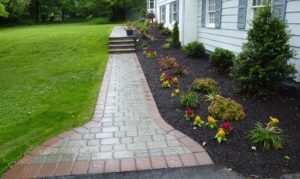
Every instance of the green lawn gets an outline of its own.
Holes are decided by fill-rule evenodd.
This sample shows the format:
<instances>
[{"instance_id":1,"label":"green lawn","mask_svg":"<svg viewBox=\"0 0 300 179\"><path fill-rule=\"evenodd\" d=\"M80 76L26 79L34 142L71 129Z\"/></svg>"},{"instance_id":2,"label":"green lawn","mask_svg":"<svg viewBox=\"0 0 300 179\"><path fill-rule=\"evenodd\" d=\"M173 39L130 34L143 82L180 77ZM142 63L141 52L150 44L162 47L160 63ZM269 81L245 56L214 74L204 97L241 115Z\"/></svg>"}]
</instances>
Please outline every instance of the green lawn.
<instances>
[{"instance_id":1,"label":"green lawn","mask_svg":"<svg viewBox=\"0 0 300 179\"><path fill-rule=\"evenodd\" d=\"M93 111L107 62L108 56L108 37L114 25L94 25L91 23L75 23L73 24L49 25L42 25L5 28L0 28L0 152L0 177L7 170L9 166L22 157L25 153L44 141L58 134L86 123L92 118Z\"/></svg>"}]
</instances>

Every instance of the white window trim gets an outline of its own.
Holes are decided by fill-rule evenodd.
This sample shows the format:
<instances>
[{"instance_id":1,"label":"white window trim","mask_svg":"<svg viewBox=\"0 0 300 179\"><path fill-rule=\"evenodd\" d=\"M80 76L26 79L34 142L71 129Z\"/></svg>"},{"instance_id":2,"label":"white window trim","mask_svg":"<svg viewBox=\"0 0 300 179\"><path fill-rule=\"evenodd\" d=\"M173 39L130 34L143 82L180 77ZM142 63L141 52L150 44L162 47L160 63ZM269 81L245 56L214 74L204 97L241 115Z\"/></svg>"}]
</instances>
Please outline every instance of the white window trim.
<instances>
[{"instance_id":1,"label":"white window trim","mask_svg":"<svg viewBox=\"0 0 300 179\"><path fill-rule=\"evenodd\" d=\"M177 5L176 1L174 2L173 2L169 5L171 5L171 12L169 13L173 14L171 16L171 21L173 24L176 20L177 14ZM174 6L175 4L175 8L174 10Z\"/></svg>"},{"instance_id":2,"label":"white window trim","mask_svg":"<svg viewBox=\"0 0 300 179\"><path fill-rule=\"evenodd\" d=\"M206 27L211 28L215 28L215 21L214 23L210 23L209 16L210 13L215 13L216 16L216 9L213 11L209 11L209 0L207 0L206 3ZM215 5L216 7L216 3L215 1Z\"/></svg>"},{"instance_id":3,"label":"white window trim","mask_svg":"<svg viewBox=\"0 0 300 179\"><path fill-rule=\"evenodd\" d=\"M155 6L155 0L150 0L149 1L149 10L154 10ZM153 2L153 8L151 8L151 1Z\"/></svg>"},{"instance_id":4,"label":"white window trim","mask_svg":"<svg viewBox=\"0 0 300 179\"><path fill-rule=\"evenodd\" d=\"M254 13L255 9L259 9L260 8L268 6L266 5L257 5L253 6L253 0L251 0L251 7L250 5L251 9L251 20L253 20L255 15ZM269 5L272 5L273 1L274 0L271 0ZM260 1L262 2L263 0Z\"/></svg>"}]
</instances>

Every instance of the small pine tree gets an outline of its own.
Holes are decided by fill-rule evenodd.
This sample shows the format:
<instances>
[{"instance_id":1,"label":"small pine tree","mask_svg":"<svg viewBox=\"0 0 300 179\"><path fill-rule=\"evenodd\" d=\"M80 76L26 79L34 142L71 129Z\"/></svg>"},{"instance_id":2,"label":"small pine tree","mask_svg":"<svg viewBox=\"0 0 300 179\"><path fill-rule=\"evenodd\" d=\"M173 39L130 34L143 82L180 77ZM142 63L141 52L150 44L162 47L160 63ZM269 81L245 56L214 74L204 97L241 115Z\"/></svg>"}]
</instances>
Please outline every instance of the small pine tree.
<instances>
[{"instance_id":1,"label":"small pine tree","mask_svg":"<svg viewBox=\"0 0 300 179\"><path fill-rule=\"evenodd\" d=\"M179 31L178 22L175 22L171 38L172 38L172 43L174 47L179 49L181 46L181 42L179 40Z\"/></svg>"},{"instance_id":2,"label":"small pine tree","mask_svg":"<svg viewBox=\"0 0 300 179\"><path fill-rule=\"evenodd\" d=\"M278 18L272 15L271 7L266 7L261 9L257 16L253 20L251 25L252 27L248 32L247 43L244 43L243 50L233 62L233 66L231 70L231 75L234 79L235 85L237 91L244 92L261 96L276 92L282 83L286 78L291 78L296 72L295 67L288 63L289 59L294 57L296 55L288 43L291 36L287 30L287 24Z\"/></svg>"}]
</instances>

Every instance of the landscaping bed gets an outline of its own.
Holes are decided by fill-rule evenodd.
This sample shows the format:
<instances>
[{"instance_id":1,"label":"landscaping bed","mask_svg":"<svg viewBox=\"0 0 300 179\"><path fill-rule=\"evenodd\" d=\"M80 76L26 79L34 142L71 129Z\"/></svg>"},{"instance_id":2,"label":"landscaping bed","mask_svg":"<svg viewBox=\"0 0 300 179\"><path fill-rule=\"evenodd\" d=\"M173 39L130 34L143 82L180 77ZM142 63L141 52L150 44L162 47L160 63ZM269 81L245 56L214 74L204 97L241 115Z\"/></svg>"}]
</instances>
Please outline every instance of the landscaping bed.
<instances>
[{"instance_id":1,"label":"landscaping bed","mask_svg":"<svg viewBox=\"0 0 300 179\"><path fill-rule=\"evenodd\" d=\"M216 71L210 63L208 55L200 58L190 58L181 50L176 49L172 47L167 50L162 49L162 45L166 43L167 37L159 34L161 33L155 29L149 29L148 35L152 36L152 40L141 38L137 32L135 35L139 40L137 46L137 55L161 115L165 120L175 128L181 131L201 144L206 143L204 147L210 155L215 164L231 169L246 176L271 177L276 177L288 173L295 173L300 171L300 132L296 129L300 129L300 93L292 89L287 89L276 95L268 99L248 97L246 95L235 93L233 87L233 82L230 76L226 73ZM214 139L217 129L212 130L205 126L198 128L194 127L193 122L184 120L185 108L180 107L177 98L171 96L175 88L167 89L162 89L160 78L162 71L157 61L165 56L171 56L176 58L178 63L187 69L190 74L179 76L179 87L180 91L187 91L191 86L194 79L204 77L209 77L217 81L222 96L233 99L242 105L246 114L246 118L239 121L232 121L231 124L233 128L232 132L227 137L227 141L220 144ZM283 130L284 142L283 149L277 150L272 149L268 152L264 152L259 145L256 150L252 149L252 145L250 140L247 136L251 130L255 127L256 122L268 123L270 115L280 120L279 127ZM200 103L194 112L200 115L205 122L207 120L209 103L205 101L205 93L197 92ZM142 46L146 42L148 46L148 50L156 50L158 56L153 59L149 59L144 55Z\"/></svg>"}]
</instances>

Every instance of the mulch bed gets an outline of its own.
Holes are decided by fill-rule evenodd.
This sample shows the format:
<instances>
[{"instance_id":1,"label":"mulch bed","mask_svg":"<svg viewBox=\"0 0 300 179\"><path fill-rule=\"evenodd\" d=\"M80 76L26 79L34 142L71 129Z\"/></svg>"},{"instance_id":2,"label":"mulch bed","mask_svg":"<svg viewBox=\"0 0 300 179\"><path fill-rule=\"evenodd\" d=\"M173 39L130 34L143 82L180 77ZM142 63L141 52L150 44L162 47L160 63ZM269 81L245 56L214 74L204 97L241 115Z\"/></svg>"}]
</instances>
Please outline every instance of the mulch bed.
<instances>
[{"instance_id":1,"label":"mulch bed","mask_svg":"<svg viewBox=\"0 0 300 179\"><path fill-rule=\"evenodd\" d=\"M162 45L166 43L167 37L160 35L159 31L155 29L150 29L149 34L157 39L153 41L149 40L143 40L136 32L135 35L139 40L137 46L137 54L145 75L162 117L175 128L181 131L201 144L204 142L208 143L204 147L216 164L233 170L246 176L269 177L276 177L288 173L295 173L300 171L300 93L295 90L287 90L269 99L254 98L239 94L233 92L233 82L229 74L217 72L211 65L207 56L197 59L188 58L183 51L172 48L168 50L163 50ZM205 126L201 128L194 129L192 122L186 121L183 118L185 108L180 108L176 98L170 96L174 89L161 89L160 76L162 72L159 67L157 60L165 55L175 56L179 64L187 68L190 75L179 76L181 91L186 91L191 85L194 79L201 77L210 77L216 80L220 88L221 95L225 97L229 97L242 104L247 116L243 121L231 122L234 129L228 137L228 141L219 145L214 137L216 130L212 130ZM256 151L251 150L251 145L250 141L247 137L247 133L254 128L256 122L268 123L270 116L277 117L280 121L279 127L283 129L283 133L285 137L285 142L284 149L276 151L264 152L258 145ZM199 93L200 103L195 112L200 115L203 120L206 120L208 113L208 104L204 98L205 93ZM156 50L158 55L157 59L147 59L143 54L143 50L141 45L144 41L148 44L150 50ZM287 154L292 160L283 159Z\"/></svg>"}]
</instances>

